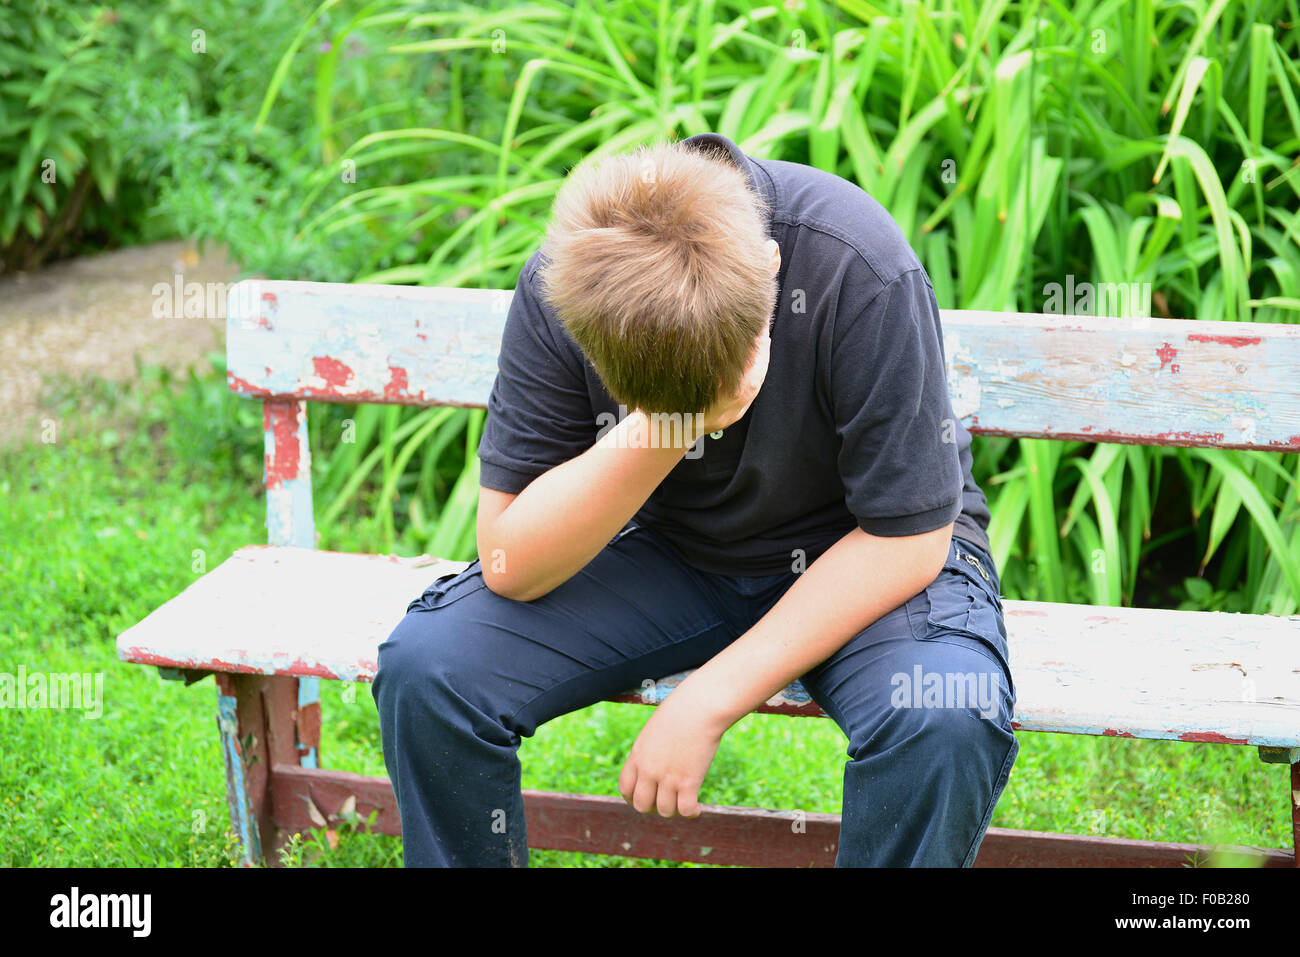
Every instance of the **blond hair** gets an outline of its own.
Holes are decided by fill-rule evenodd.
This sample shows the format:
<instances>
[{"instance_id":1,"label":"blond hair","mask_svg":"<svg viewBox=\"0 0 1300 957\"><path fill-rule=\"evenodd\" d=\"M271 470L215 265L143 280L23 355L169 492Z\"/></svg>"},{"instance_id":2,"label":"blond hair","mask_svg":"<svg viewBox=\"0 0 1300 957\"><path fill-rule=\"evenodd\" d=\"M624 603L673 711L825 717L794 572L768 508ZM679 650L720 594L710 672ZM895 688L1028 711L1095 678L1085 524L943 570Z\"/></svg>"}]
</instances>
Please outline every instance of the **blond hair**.
<instances>
[{"instance_id":1,"label":"blond hair","mask_svg":"<svg viewBox=\"0 0 1300 957\"><path fill-rule=\"evenodd\" d=\"M756 340L772 318L778 287L766 245L765 200L751 188L744 173L722 158L660 141L598 162L584 162L572 171L558 193L543 249L541 293L595 369L612 397L629 408L652 412L696 413L713 405L722 389L729 396L738 386Z\"/></svg>"}]
</instances>

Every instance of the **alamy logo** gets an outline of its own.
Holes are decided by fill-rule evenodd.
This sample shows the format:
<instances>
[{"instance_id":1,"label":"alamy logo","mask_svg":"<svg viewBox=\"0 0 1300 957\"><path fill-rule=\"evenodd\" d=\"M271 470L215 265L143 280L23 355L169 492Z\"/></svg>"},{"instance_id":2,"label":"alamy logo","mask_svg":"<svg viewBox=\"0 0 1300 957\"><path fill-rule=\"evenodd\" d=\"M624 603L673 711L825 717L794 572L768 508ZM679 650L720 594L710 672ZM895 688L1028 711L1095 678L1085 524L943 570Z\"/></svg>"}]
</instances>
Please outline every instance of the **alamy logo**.
<instances>
[{"instance_id":1,"label":"alamy logo","mask_svg":"<svg viewBox=\"0 0 1300 957\"><path fill-rule=\"evenodd\" d=\"M77 886L72 886L70 894L56 894L51 899L50 926L57 928L131 928L135 937L149 937L151 930L151 894L82 894Z\"/></svg>"},{"instance_id":2,"label":"alamy logo","mask_svg":"<svg viewBox=\"0 0 1300 957\"><path fill-rule=\"evenodd\" d=\"M655 412L648 415L649 424L648 445L643 447L656 448L681 448L687 441L692 442L685 454L685 459L699 459L704 453L704 443L702 438L704 413L665 413ZM629 414L627 406L620 403L617 416L610 412L602 412L597 415L598 440L603 437ZM715 433L712 437L716 438L722 433Z\"/></svg>"},{"instance_id":3,"label":"alamy logo","mask_svg":"<svg viewBox=\"0 0 1300 957\"><path fill-rule=\"evenodd\" d=\"M896 708L977 708L982 718L989 719L998 713L1000 678L996 672L941 673L924 671L918 663L911 673L895 673L890 681L894 689L891 698L891 705Z\"/></svg>"},{"instance_id":4,"label":"alamy logo","mask_svg":"<svg viewBox=\"0 0 1300 957\"><path fill-rule=\"evenodd\" d=\"M171 283L159 282L153 285L151 292L153 299L151 314L154 318L171 319L192 318L225 319L229 309L235 309L245 323L266 325L265 320L259 318L258 311L261 305L261 283L245 281L241 283L185 281L182 274L176 272Z\"/></svg>"},{"instance_id":5,"label":"alamy logo","mask_svg":"<svg viewBox=\"0 0 1300 957\"><path fill-rule=\"evenodd\" d=\"M83 710L83 718L96 719L102 716L104 673L61 673L27 672L25 665L19 665L16 675L0 671L0 708L37 709L43 708Z\"/></svg>"},{"instance_id":6,"label":"alamy logo","mask_svg":"<svg viewBox=\"0 0 1300 957\"><path fill-rule=\"evenodd\" d=\"M1065 284L1050 282L1043 286L1044 314L1084 316L1102 316L1126 318L1151 318L1151 282L1116 283L1106 282L1096 284L1086 281L1076 283L1073 274L1067 274Z\"/></svg>"}]
</instances>

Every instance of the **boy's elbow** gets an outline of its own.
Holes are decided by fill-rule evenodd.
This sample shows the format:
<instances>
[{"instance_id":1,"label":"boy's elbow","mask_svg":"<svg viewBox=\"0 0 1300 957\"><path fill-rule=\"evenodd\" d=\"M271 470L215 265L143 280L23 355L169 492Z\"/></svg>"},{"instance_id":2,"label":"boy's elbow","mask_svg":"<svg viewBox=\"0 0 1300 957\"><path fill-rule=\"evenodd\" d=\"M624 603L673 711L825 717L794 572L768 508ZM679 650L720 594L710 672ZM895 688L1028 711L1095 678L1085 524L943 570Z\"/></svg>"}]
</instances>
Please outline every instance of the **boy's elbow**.
<instances>
[{"instance_id":1,"label":"boy's elbow","mask_svg":"<svg viewBox=\"0 0 1300 957\"><path fill-rule=\"evenodd\" d=\"M546 589L541 589L514 581L512 577L502 572L493 571L484 565L483 572L484 582L487 588L495 594L514 601L528 602L532 601L546 593Z\"/></svg>"},{"instance_id":2,"label":"boy's elbow","mask_svg":"<svg viewBox=\"0 0 1300 957\"><path fill-rule=\"evenodd\" d=\"M502 597L514 600L523 600L518 597L520 593L516 585L506 574L490 570L488 566L484 564L482 572L485 585L491 592Z\"/></svg>"}]
</instances>

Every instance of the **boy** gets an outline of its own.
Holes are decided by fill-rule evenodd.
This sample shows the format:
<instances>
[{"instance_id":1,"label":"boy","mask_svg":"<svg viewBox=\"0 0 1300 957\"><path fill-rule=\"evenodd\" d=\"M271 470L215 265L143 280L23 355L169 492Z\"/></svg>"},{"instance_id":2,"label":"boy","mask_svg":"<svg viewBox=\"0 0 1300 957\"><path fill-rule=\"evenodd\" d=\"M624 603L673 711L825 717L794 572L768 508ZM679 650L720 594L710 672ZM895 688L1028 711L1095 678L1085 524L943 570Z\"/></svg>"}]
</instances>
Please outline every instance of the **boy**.
<instances>
[{"instance_id":1,"label":"boy","mask_svg":"<svg viewBox=\"0 0 1300 957\"><path fill-rule=\"evenodd\" d=\"M618 776L618 791L640 813L699 815L699 790L723 732L796 678L849 738L837 866L970 866L1019 749L1010 724L1014 700L996 571L988 551L986 499L971 477L970 439L949 404L937 302L925 272L892 218L863 191L837 176L796 163L750 159L725 136L702 134L576 167L558 194L546 241L523 268L508 315L482 443L477 561L428 587L382 646L375 686L386 763L401 811L406 866L527 866L518 746L543 722L675 672L698 667L649 717Z\"/></svg>"}]
</instances>

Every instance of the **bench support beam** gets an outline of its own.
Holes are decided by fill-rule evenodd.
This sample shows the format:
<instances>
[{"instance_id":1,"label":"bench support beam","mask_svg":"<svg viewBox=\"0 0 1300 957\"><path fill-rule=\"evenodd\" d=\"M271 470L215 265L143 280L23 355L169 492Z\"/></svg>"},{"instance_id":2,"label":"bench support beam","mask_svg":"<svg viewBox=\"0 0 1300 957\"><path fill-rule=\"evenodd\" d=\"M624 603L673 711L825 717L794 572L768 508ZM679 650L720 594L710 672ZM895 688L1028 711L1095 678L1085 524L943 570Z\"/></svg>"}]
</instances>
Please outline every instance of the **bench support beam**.
<instances>
[{"instance_id":1,"label":"bench support beam","mask_svg":"<svg viewBox=\"0 0 1300 957\"><path fill-rule=\"evenodd\" d=\"M705 805L700 819L670 818L639 814L620 798L524 790L529 847L723 865L762 867L832 867L838 846L840 815ZM976 861L976 867L1180 867L1214 860L1214 850L1210 846L991 828L986 833ZM335 771L312 771L288 764L273 766L273 820L285 832L305 831L320 825L311 819L311 806L332 822L349 798L354 800L357 817L364 822L373 810L379 812L370 832L401 836L400 817L389 779ZM1292 850L1249 849L1265 867L1289 867L1295 862ZM1300 785L1299 765L1292 767L1292 781Z\"/></svg>"}]
</instances>

